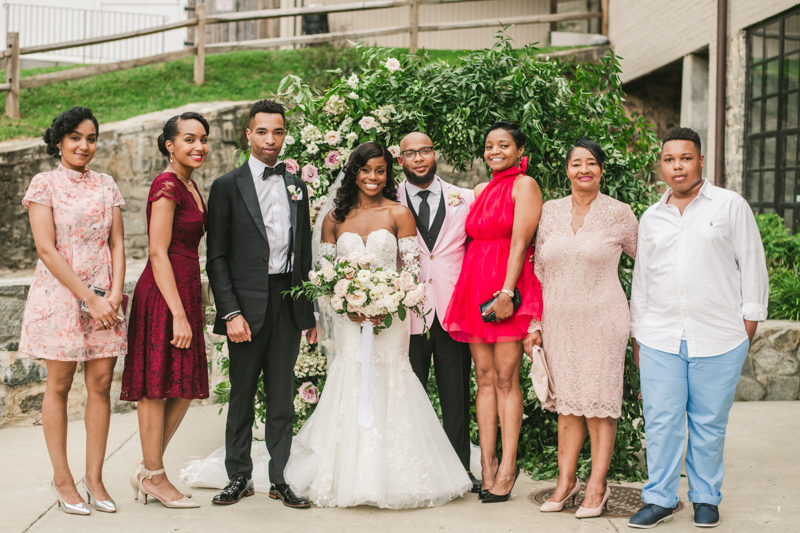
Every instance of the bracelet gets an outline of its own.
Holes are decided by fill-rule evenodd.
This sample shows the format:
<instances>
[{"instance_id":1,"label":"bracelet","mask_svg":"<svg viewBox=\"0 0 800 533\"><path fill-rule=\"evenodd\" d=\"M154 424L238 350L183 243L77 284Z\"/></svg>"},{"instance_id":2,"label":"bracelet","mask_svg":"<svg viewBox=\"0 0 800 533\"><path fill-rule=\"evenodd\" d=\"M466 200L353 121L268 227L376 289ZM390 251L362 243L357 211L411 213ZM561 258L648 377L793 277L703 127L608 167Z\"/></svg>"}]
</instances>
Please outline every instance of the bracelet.
<instances>
[{"instance_id":1,"label":"bracelet","mask_svg":"<svg viewBox=\"0 0 800 533\"><path fill-rule=\"evenodd\" d=\"M501 293L505 294L511 298L513 301L514 296L514 292L508 289L501 289L501 290L495 293L495 296L500 294Z\"/></svg>"},{"instance_id":2,"label":"bracelet","mask_svg":"<svg viewBox=\"0 0 800 533\"><path fill-rule=\"evenodd\" d=\"M225 319L226 322L229 322L235 318L241 315L241 312L237 312L233 314Z\"/></svg>"}]
</instances>

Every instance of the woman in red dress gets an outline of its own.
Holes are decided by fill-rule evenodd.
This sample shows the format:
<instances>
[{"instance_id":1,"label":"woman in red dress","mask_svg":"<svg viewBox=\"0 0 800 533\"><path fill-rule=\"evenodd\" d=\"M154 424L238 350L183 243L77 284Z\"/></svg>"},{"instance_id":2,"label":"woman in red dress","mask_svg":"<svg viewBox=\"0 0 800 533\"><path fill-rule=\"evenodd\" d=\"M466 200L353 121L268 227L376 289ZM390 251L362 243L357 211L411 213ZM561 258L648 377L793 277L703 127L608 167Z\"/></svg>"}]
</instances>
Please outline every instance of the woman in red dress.
<instances>
[{"instance_id":1,"label":"woman in red dress","mask_svg":"<svg viewBox=\"0 0 800 533\"><path fill-rule=\"evenodd\" d=\"M530 319L541 316L542 306L541 287L533 272L531 243L538 223L543 203L540 189L534 179L525 174L527 157L523 158L525 137L517 125L507 122L497 122L490 127L486 135L484 157L493 174L491 181L475 187L475 200L466 219L466 231L472 240L468 245L461 273L443 324L455 340L469 343L475 367L478 389L476 406L481 448L482 488L479 498L485 503L507 501L519 472L516 462L517 443L522 422L523 406L519 375L523 352L522 345ZM484 323L478 306L496 295L498 300L483 314L495 313L496 321ZM500 464L495 454L498 420L500 424L503 455ZM512 301L515 288L520 291L522 304L516 311Z\"/></svg>"},{"instance_id":2,"label":"woman in red dress","mask_svg":"<svg viewBox=\"0 0 800 533\"><path fill-rule=\"evenodd\" d=\"M159 150L170 159L166 170L152 182L146 210L150 248L149 260L134 292L128 335L128 354L125 360L121 400L138 401L138 416L143 458L130 479L136 496L142 491L146 502L149 494L171 508L187 508L200 506L175 488L164 473L163 452L187 411L192 400L209 397L208 374L204 336L205 317L201 302L201 286L198 248L207 220L206 206L190 174L201 166L208 153L208 122L198 113L188 112L168 120L158 141Z\"/></svg>"}]
</instances>

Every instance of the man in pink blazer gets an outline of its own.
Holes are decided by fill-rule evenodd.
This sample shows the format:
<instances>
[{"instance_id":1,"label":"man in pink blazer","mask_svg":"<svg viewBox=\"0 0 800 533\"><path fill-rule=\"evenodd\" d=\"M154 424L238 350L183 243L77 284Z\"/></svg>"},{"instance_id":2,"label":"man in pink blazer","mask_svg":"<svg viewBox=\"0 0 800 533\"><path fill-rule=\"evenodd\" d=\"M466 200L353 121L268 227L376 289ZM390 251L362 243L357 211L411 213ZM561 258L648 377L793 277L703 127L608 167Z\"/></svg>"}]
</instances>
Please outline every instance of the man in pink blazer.
<instances>
[{"instance_id":1,"label":"man in pink blazer","mask_svg":"<svg viewBox=\"0 0 800 533\"><path fill-rule=\"evenodd\" d=\"M462 268L466 239L465 221L474 196L473 191L456 187L445 182L436 175L436 155L430 138L423 133L415 132L404 137L400 144L401 153L398 159L406 178L398 188L398 202L410 208L415 217L420 251L421 280L427 283L426 311L430 311L424 319L411 315L411 337L409 358L414 371L426 389L432 360L442 409L444 430L473 483L472 492L480 492L480 483L470 472L470 448L469 431L471 358L468 344L455 341L439 322L445 315ZM430 336L422 335L425 321L430 332Z\"/></svg>"}]
</instances>

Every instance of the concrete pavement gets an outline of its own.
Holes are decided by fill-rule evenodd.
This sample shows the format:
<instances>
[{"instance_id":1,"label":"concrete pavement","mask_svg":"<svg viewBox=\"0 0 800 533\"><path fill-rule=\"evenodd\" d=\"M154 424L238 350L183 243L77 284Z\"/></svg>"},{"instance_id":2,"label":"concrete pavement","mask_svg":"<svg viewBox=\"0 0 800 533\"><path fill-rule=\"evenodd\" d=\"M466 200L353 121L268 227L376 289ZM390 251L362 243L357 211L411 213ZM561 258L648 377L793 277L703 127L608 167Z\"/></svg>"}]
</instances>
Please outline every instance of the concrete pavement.
<instances>
[{"instance_id":1,"label":"concrete pavement","mask_svg":"<svg viewBox=\"0 0 800 533\"><path fill-rule=\"evenodd\" d=\"M473 494L438 508L395 511L370 508L292 510L260 493L230 507L213 506L210 502L215 490L191 489L201 508L192 510L169 510L153 500L146 506L134 500L128 479L140 456L136 414L113 415L104 475L107 487L119 506L116 515L93 512L91 516L68 516L58 509L48 487L52 472L40 427L0 429L0 533L43 532L135 532L224 533L244 531L289 531L342 532L378 530L382 533L448 531L470 533L546 531L553 532L635 531L626 526L627 520L598 518L580 521L567 514L542 514L527 496L553 483L534 482L524 475L519 479L509 504L481 505ZM726 450L726 473L720 532L800 531L800 460L800 402L736 402L731 413ZM223 444L224 416L219 416L217 406L192 407L166 455L165 464L173 482L179 482L179 470L188 461L204 457ZM84 431L82 421L70 423L69 434L71 467L77 480L83 476ZM657 527L660 532L699 531L692 526L690 505L671 521ZM686 503L687 480L682 477L680 498Z\"/></svg>"}]
</instances>

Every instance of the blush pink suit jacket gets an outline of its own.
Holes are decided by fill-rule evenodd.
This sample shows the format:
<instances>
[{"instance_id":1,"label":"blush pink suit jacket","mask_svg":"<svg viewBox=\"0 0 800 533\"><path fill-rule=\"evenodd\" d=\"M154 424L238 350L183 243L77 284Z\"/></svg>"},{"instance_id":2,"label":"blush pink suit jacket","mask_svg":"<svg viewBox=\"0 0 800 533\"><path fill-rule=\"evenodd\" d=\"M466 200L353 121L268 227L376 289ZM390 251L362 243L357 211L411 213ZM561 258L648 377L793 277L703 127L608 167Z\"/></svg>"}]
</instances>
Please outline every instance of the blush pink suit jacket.
<instances>
[{"instance_id":1,"label":"blush pink suit jacket","mask_svg":"<svg viewBox=\"0 0 800 533\"><path fill-rule=\"evenodd\" d=\"M474 194L472 190L456 187L436 177L434 178L440 182L445 200L446 216L433 249L429 251L418 231L417 235L420 251L420 265L421 269L420 280L427 282L427 295L424 305L425 311L432 310L426 316L425 321L430 329L435 313L441 323L444 318L462 268L463 259L465 254L467 234L465 228L465 224L470 205L474 200ZM411 334L421 334L423 330L423 320L414 313L410 313L411 325ZM398 186L398 201L407 208L406 182L405 180ZM449 200L449 193L452 189L459 191L461 200L457 206L451 206Z\"/></svg>"}]
</instances>

